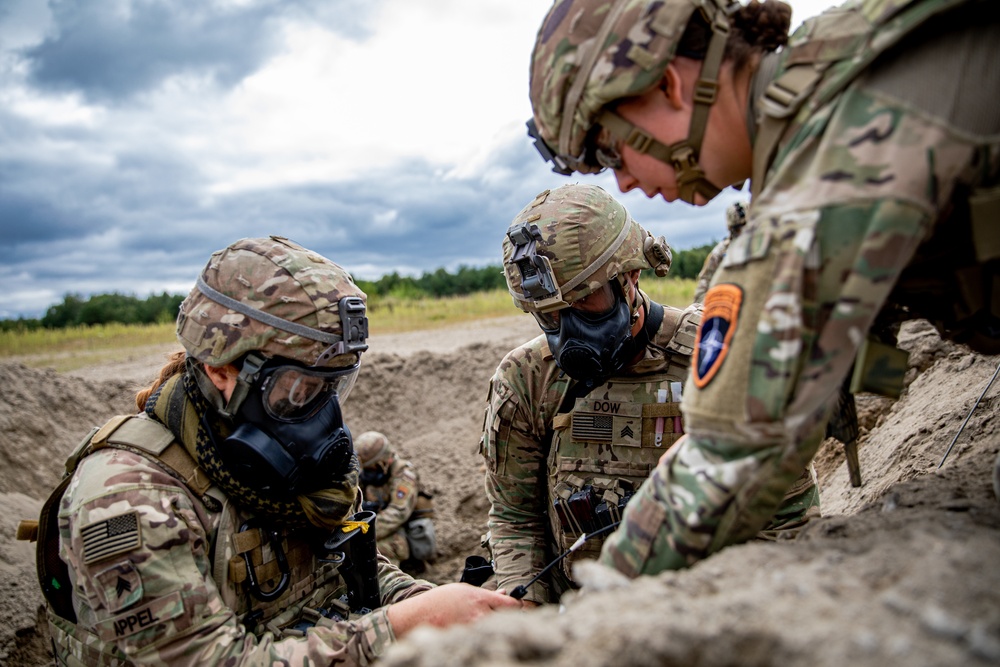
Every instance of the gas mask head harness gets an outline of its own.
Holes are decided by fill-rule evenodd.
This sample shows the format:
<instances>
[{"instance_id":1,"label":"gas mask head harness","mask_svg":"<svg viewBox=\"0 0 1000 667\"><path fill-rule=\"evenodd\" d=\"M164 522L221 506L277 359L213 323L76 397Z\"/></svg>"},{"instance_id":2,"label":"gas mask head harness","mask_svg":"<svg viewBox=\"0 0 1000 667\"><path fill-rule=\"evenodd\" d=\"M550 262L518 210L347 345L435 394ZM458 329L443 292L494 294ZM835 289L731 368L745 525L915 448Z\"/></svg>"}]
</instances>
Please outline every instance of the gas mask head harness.
<instances>
[{"instance_id":1,"label":"gas mask head harness","mask_svg":"<svg viewBox=\"0 0 1000 667\"><path fill-rule=\"evenodd\" d=\"M560 287L548 257L537 253L537 244L542 238L538 225L526 221L513 226L508 230L508 237L513 246L510 262L516 266L520 276L522 293L510 292L522 308L532 313L546 337L549 347L559 367L573 379L594 384L614 375L640 350L631 332L641 303L637 291L630 304L626 296L626 275L611 276L609 282L582 297L598 303L585 310L571 307L579 299L569 300L565 296L581 285L612 258L622 245L634 223L627 217L620 232L603 253L574 277ZM652 266L670 266L670 251L663 240L646 236L644 251Z\"/></svg>"},{"instance_id":2,"label":"gas mask head harness","mask_svg":"<svg viewBox=\"0 0 1000 667\"><path fill-rule=\"evenodd\" d=\"M237 425L221 446L224 458L233 468L233 473L247 484L263 491L280 492L293 496L321 488L331 472L347 468L353 450L350 432L343 422L340 404L350 392L358 373L359 363L340 368L307 367L288 359L266 357L258 352L251 352L244 358L234 392L225 409Z\"/></svg>"},{"instance_id":3,"label":"gas mask head harness","mask_svg":"<svg viewBox=\"0 0 1000 667\"><path fill-rule=\"evenodd\" d=\"M367 349L368 324L364 300L357 296L344 296L337 302L342 335L323 331L278 317L220 293L199 278L195 288L213 301L257 321L285 332L327 345L312 365L254 350L243 356L235 386L229 399L218 412L235 423L234 431L219 444L223 457L235 476L247 485L266 493L293 496L320 489L331 476L349 465L353 449L350 432L343 422L340 405L351 391L359 370L360 353ZM346 356L347 365L327 365L339 361L343 364Z\"/></svg>"}]
</instances>

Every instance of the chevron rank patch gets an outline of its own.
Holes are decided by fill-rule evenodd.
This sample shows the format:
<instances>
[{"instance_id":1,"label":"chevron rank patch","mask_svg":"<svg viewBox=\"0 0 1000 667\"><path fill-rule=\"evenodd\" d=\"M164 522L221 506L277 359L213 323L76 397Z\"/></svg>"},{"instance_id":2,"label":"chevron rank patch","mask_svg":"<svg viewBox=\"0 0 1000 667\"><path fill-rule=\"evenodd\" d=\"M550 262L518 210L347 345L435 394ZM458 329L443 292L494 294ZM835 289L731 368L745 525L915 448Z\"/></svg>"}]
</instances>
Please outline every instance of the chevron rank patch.
<instances>
[{"instance_id":1,"label":"chevron rank patch","mask_svg":"<svg viewBox=\"0 0 1000 667\"><path fill-rule=\"evenodd\" d=\"M742 288L736 285L724 283L713 286L704 297L702 317L695 342L693 370L693 381L698 388L703 388L709 384L721 367L728 353L731 341L737 327L743 294Z\"/></svg>"},{"instance_id":2,"label":"chevron rank patch","mask_svg":"<svg viewBox=\"0 0 1000 667\"><path fill-rule=\"evenodd\" d=\"M118 612L140 601L143 597L143 590L141 578L139 573L131 562L127 560L115 564L94 576L97 592L108 611L112 613Z\"/></svg>"},{"instance_id":3,"label":"chevron rank patch","mask_svg":"<svg viewBox=\"0 0 1000 667\"><path fill-rule=\"evenodd\" d=\"M138 517L138 510L134 510L100 521L86 525L80 530L83 543L83 560L86 565L120 554L133 550L142 545Z\"/></svg>"}]
</instances>

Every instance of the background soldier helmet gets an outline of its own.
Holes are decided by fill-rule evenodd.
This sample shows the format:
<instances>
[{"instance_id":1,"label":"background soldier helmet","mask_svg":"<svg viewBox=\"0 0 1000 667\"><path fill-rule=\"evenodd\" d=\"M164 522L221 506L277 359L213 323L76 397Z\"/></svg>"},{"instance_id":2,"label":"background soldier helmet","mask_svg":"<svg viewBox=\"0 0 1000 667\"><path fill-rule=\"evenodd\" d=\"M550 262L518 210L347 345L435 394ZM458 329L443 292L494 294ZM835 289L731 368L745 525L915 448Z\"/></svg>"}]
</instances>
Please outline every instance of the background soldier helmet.
<instances>
[{"instance_id":1,"label":"background soldier helmet","mask_svg":"<svg viewBox=\"0 0 1000 667\"><path fill-rule=\"evenodd\" d=\"M181 305L177 325L178 338L190 356L207 365L220 367L241 359L246 353L257 350L268 356L296 360L308 366L343 367L357 363L361 352L367 348L366 296L345 270L333 262L281 236L243 239L213 254L195 286Z\"/></svg>"},{"instance_id":2,"label":"background soldier helmet","mask_svg":"<svg viewBox=\"0 0 1000 667\"><path fill-rule=\"evenodd\" d=\"M541 313L562 309L598 290L613 279L624 280L624 275L635 269L654 269L658 276L666 275L671 265L671 251L663 237L655 238L632 219L624 206L598 186L573 184L542 192L515 217L503 240L503 259L506 281L515 304L525 312Z\"/></svg>"},{"instance_id":3,"label":"background soldier helmet","mask_svg":"<svg viewBox=\"0 0 1000 667\"><path fill-rule=\"evenodd\" d=\"M363 433L356 438L354 442L355 449L362 467L368 467L376 463L389 459L394 453L388 439L384 434L374 431L369 431Z\"/></svg>"}]
</instances>

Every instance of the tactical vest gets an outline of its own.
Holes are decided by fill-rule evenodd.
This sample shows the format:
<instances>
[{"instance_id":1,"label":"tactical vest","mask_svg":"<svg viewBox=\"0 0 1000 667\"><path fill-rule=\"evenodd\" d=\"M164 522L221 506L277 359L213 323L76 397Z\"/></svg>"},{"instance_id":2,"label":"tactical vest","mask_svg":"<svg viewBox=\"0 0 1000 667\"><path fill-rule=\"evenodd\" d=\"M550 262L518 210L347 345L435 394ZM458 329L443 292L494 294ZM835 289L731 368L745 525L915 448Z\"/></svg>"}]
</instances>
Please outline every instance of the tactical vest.
<instances>
[{"instance_id":1,"label":"tactical vest","mask_svg":"<svg viewBox=\"0 0 1000 667\"><path fill-rule=\"evenodd\" d=\"M36 562L39 580L47 601L47 615L57 664L83 667L131 664L114 643L79 625L72 603L72 585L66 565L59 556L59 533L56 519L62 496L82 458L107 447L128 450L151 459L185 484L196 506L200 504L215 526L207 525L213 557L212 576L226 606L234 610L244 626L259 637L268 630L277 638L302 634L302 627L314 624L322 615L337 620L349 618L349 611L343 595L344 583L338 573L338 562L318 562L308 544L281 531L266 530L251 517L242 516L210 481L165 426L143 415L117 416L99 429L94 428L67 459L65 476L43 505L38 522L22 522L17 539L38 539Z\"/></svg>"},{"instance_id":2,"label":"tactical vest","mask_svg":"<svg viewBox=\"0 0 1000 667\"><path fill-rule=\"evenodd\" d=\"M948 20L950 12L967 12L967 21L975 21L978 12L991 11L990 3L971 0L889 0L880 3L868 2L843 6L806 21L781 53L778 74L757 101L757 124L752 167L752 195L754 200L767 185L767 171L781 159L810 118L862 75L878 58L918 30ZM899 312L884 308L877 328L887 329L896 322L916 316L927 317L945 335L987 354L1000 353L1000 220L1000 183L988 179L972 191L956 192L947 230L938 225L933 236L922 245L913 261L902 274L890 302L900 306ZM990 97L997 91L983 90L983 106L994 106ZM930 84L915 78L911 85L925 87Z\"/></svg>"},{"instance_id":3,"label":"tactical vest","mask_svg":"<svg viewBox=\"0 0 1000 667\"><path fill-rule=\"evenodd\" d=\"M688 321L677 328L666 346L671 353L660 367L650 372L611 379L561 408L552 421L552 436L547 459L550 528L559 554L568 549L584 534L608 527L607 533L590 539L561 561L561 574L571 582L571 562L583 558L596 558L612 525L621 519L621 513L632 494L651 473L661 456L683 433L680 407L681 385L688 377L688 363L698 322ZM556 579L556 588L565 588L567 583Z\"/></svg>"}]
</instances>

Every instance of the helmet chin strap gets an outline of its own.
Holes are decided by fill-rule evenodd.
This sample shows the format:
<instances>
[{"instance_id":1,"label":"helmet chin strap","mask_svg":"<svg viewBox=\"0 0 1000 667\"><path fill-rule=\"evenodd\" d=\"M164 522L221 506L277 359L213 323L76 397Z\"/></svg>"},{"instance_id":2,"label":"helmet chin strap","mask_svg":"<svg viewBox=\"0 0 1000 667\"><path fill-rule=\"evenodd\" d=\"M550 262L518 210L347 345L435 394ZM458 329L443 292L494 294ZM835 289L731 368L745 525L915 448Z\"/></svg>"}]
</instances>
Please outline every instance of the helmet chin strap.
<instances>
[{"instance_id":1,"label":"helmet chin strap","mask_svg":"<svg viewBox=\"0 0 1000 667\"><path fill-rule=\"evenodd\" d=\"M712 35L693 94L693 107L687 139L667 146L611 110L604 108L595 121L607 130L613 137L627 145L637 152L647 154L671 166L676 172L680 199L690 204L695 204L695 196L699 194L709 201L722 190L709 181L699 163L699 155L711 107L717 98L718 78L730 29L726 12L718 11L712 21Z\"/></svg>"}]
</instances>

